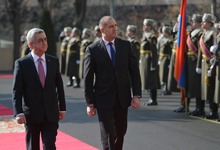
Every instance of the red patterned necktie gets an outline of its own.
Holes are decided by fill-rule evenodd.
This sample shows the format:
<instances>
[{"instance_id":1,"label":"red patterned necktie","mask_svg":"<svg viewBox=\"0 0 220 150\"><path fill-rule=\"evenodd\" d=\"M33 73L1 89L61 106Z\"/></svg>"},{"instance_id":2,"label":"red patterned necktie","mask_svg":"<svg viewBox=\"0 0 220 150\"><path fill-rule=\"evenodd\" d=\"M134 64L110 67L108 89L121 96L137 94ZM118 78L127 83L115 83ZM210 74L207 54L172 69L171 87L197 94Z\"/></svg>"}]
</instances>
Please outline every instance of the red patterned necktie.
<instances>
[{"instance_id":1,"label":"red patterned necktie","mask_svg":"<svg viewBox=\"0 0 220 150\"><path fill-rule=\"evenodd\" d=\"M45 81L45 74L44 69L42 63L42 58L39 58L38 61L39 61L38 70L40 80L43 87L44 87Z\"/></svg>"}]
</instances>

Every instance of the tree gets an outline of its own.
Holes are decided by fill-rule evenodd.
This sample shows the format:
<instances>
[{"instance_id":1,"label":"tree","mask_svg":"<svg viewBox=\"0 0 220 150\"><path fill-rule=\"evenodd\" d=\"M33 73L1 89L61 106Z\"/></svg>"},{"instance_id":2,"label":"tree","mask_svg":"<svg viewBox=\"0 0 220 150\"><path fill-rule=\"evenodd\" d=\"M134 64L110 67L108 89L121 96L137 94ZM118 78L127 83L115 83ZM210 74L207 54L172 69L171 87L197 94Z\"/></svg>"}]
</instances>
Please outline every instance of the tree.
<instances>
[{"instance_id":1,"label":"tree","mask_svg":"<svg viewBox=\"0 0 220 150\"><path fill-rule=\"evenodd\" d=\"M218 19L217 16L216 7L217 3L216 0L212 0L214 1L211 3L211 12L215 17L216 15L216 19Z\"/></svg>"},{"instance_id":2,"label":"tree","mask_svg":"<svg viewBox=\"0 0 220 150\"><path fill-rule=\"evenodd\" d=\"M86 6L87 0L75 0L74 4L73 2L74 6L74 10L75 14L74 19L73 26L78 28L78 29L82 30L83 25L83 21L85 17L86 10Z\"/></svg>"},{"instance_id":3,"label":"tree","mask_svg":"<svg viewBox=\"0 0 220 150\"><path fill-rule=\"evenodd\" d=\"M14 45L13 52L13 59L14 61L20 57L20 35L21 37L20 30L20 7L23 2L23 0L5 0L5 4L10 21L12 23L13 29L13 33L14 31L13 36Z\"/></svg>"},{"instance_id":4,"label":"tree","mask_svg":"<svg viewBox=\"0 0 220 150\"><path fill-rule=\"evenodd\" d=\"M43 10L40 21L40 28L43 29L46 34L47 38L48 46L47 52L45 52L51 55L56 56L56 42L54 26L51 19L50 12L47 10Z\"/></svg>"},{"instance_id":5,"label":"tree","mask_svg":"<svg viewBox=\"0 0 220 150\"><path fill-rule=\"evenodd\" d=\"M47 37L48 47L46 54L47 53L51 55L56 56L56 39L54 27L54 24L52 23L50 11L52 8L53 4L52 0L38 0L39 3L42 9L42 14L40 20L40 28L43 29Z\"/></svg>"}]
</instances>

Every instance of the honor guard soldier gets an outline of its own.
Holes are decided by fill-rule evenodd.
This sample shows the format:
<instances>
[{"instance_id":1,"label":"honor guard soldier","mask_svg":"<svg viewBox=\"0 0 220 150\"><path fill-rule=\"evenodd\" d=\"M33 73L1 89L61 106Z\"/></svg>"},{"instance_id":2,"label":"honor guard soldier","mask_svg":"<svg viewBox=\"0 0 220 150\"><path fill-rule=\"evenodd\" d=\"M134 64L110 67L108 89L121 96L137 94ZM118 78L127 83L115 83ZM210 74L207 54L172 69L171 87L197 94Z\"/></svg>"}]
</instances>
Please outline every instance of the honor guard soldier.
<instances>
[{"instance_id":1,"label":"honor guard soldier","mask_svg":"<svg viewBox=\"0 0 220 150\"><path fill-rule=\"evenodd\" d=\"M27 29L24 33L24 37L25 37L24 41L22 45L22 46L21 50L22 48L21 57L27 56L26 55L31 51L28 45L26 37L27 37L28 30Z\"/></svg>"},{"instance_id":2,"label":"honor guard soldier","mask_svg":"<svg viewBox=\"0 0 220 150\"><path fill-rule=\"evenodd\" d=\"M95 35L94 43L100 40L101 36L102 37L100 29L98 25L96 25L94 29L94 33L93 31L94 37Z\"/></svg>"},{"instance_id":3,"label":"honor guard soldier","mask_svg":"<svg viewBox=\"0 0 220 150\"><path fill-rule=\"evenodd\" d=\"M131 46L135 53L135 55L137 58L137 62L139 65L140 53L140 45L135 36L137 28L137 26L132 25L128 25L126 29L126 36L130 42L131 44Z\"/></svg>"},{"instance_id":4,"label":"honor guard soldier","mask_svg":"<svg viewBox=\"0 0 220 150\"><path fill-rule=\"evenodd\" d=\"M64 30L65 37L62 41L60 51L60 64L61 70L60 68L61 74L65 74L66 62L66 58L67 46L70 39L70 36L72 28L70 27L65 27Z\"/></svg>"},{"instance_id":5,"label":"honor guard soldier","mask_svg":"<svg viewBox=\"0 0 220 150\"><path fill-rule=\"evenodd\" d=\"M160 87L158 69L158 56L156 46L157 42L157 38L154 32L152 27L154 22L154 20L150 19L144 19L143 25L143 29L144 33L143 37L141 41L140 54L140 71L142 83L142 90L146 90L149 89L150 91L150 100L143 104L148 106L151 105L157 105L157 89L161 88Z\"/></svg>"},{"instance_id":6,"label":"honor guard soldier","mask_svg":"<svg viewBox=\"0 0 220 150\"><path fill-rule=\"evenodd\" d=\"M124 32L120 29L118 27L118 32L117 37L123 39L124 37Z\"/></svg>"},{"instance_id":7,"label":"honor guard soldier","mask_svg":"<svg viewBox=\"0 0 220 150\"><path fill-rule=\"evenodd\" d=\"M174 25L173 30L171 33L171 37L173 42L173 47L171 56L170 61L169 70L167 82L167 89L171 92L180 92L180 89L177 88L177 82L175 78L174 77L174 68L175 62L176 52L177 42L177 38L178 34L177 33L179 25L179 23L180 15L178 15L176 24Z\"/></svg>"},{"instance_id":8,"label":"honor guard soldier","mask_svg":"<svg viewBox=\"0 0 220 150\"><path fill-rule=\"evenodd\" d=\"M79 74L79 78L82 79L83 77L84 60L85 55L85 51L87 47L88 46L93 43L92 42L90 39L89 39L92 33L92 30L88 29L89 28L84 28L82 35L82 39L83 39L81 43L80 52L80 59Z\"/></svg>"},{"instance_id":9,"label":"honor guard soldier","mask_svg":"<svg viewBox=\"0 0 220 150\"><path fill-rule=\"evenodd\" d=\"M218 23L216 23L215 26L217 36L216 38L218 47L215 53L215 57L217 61L215 62L216 64L216 76L215 89L214 102L217 104L219 104L220 100L220 24ZM216 120L219 122L220 122L220 119Z\"/></svg>"},{"instance_id":10,"label":"honor guard soldier","mask_svg":"<svg viewBox=\"0 0 220 150\"><path fill-rule=\"evenodd\" d=\"M167 80L168 76L169 68L171 53L173 45L173 42L170 37L171 29L169 26L164 26L162 29L162 33L163 35L158 45L159 57L158 63L159 67L159 72L160 82L164 84L165 86L165 91L161 94L164 95L171 95L171 93L167 88Z\"/></svg>"},{"instance_id":11,"label":"honor guard soldier","mask_svg":"<svg viewBox=\"0 0 220 150\"><path fill-rule=\"evenodd\" d=\"M66 60L66 76L70 77L69 78L69 81L66 87L73 86L73 88L79 88L80 86L80 80L78 75L79 73L79 54L81 42L79 37L80 33L80 30L78 28L74 27L72 30L71 35L71 37L68 43L67 49ZM73 76L75 79L75 86L73 83Z\"/></svg>"},{"instance_id":12,"label":"honor guard soldier","mask_svg":"<svg viewBox=\"0 0 220 150\"><path fill-rule=\"evenodd\" d=\"M214 26L215 18L216 17L211 14L204 13L202 20L202 28L204 29L204 33L202 35L200 39L200 47L201 51L199 53L199 58L197 63L197 67L196 69L197 73L201 73L201 88L202 86L201 93L201 99L204 100L209 100L210 110L209 114L203 117L206 119L218 119L218 115L217 110L218 112L218 107L216 103L213 102L215 89L215 77L208 73L210 69L211 65L210 59L211 60L212 58L214 53L210 51L211 46L215 45L216 43L216 39Z\"/></svg>"},{"instance_id":13,"label":"honor guard soldier","mask_svg":"<svg viewBox=\"0 0 220 150\"><path fill-rule=\"evenodd\" d=\"M162 27L159 27L158 30L157 45L157 48L159 52L159 47L158 47L161 39L163 38L162 29Z\"/></svg>"},{"instance_id":14,"label":"honor guard soldier","mask_svg":"<svg viewBox=\"0 0 220 150\"><path fill-rule=\"evenodd\" d=\"M187 48L185 60L186 64L185 71L185 96L187 99L188 103L189 103L191 98L196 98L196 108L193 112L189 113L189 115L196 116L200 116L205 115L204 106L204 101L201 100L201 74L199 74L196 72L196 68L198 57L199 51L200 51L199 47L199 42L200 38L203 33L203 29L201 28L202 16L202 15L197 14L193 14L192 16L192 20L191 24L192 30L187 36L187 42L186 40L187 46Z\"/></svg>"}]
</instances>

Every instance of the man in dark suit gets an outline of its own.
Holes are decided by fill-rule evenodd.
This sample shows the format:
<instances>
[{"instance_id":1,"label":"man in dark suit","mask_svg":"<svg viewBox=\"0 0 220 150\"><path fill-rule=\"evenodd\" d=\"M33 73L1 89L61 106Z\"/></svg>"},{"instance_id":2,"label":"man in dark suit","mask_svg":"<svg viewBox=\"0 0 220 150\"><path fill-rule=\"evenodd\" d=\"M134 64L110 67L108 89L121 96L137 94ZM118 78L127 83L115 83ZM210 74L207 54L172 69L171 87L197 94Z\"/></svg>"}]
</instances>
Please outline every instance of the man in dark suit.
<instances>
[{"instance_id":1,"label":"man in dark suit","mask_svg":"<svg viewBox=\"0 0 220 150\"><path fill-rule=\"evenodd\" d=\"M129 41L117 38L117 26L116 22L112 17L108 16L104 16L99 22L99 26L102 33L102 39L95 43L88 46L85 53L84 68L85 95L86 99L87 108L87 112L89 116L95 116L97 111L99 119L101 134L101 139L103 146L103 150L122 150L124 138L127 128L127 117L128 107L130 106L136 110L140 105L141 89L141 83L139 70L136 57L132 49ZM131 94L129 76L130 74L133 94L133 98L131 98ZM95 77L95 84L94 81L94 75Z\"/></svg>"},{"instance_id":2,"label":"man in dark suit","mask_svg":"<svg viewBox=\"0 0 220 150\"><path fill-rule=\"evenodd\" d=\"M48 47L46 35L42 29L34 28L28 32L27 39L31 52L26 56L19 59L15 61L14 75L13 86L13 95L12 100L14 112L14 115L18 124L24 124L26 132L26 142L27 150L39 150L39 140L40 132L42 137L43 147L44 150L56 150L55 144L58 126L58 121L63 119L65 116L66 107L63 86L63 82L59 70L59 63L58 59L45 53Z\"/></svg>"}]
</instances>

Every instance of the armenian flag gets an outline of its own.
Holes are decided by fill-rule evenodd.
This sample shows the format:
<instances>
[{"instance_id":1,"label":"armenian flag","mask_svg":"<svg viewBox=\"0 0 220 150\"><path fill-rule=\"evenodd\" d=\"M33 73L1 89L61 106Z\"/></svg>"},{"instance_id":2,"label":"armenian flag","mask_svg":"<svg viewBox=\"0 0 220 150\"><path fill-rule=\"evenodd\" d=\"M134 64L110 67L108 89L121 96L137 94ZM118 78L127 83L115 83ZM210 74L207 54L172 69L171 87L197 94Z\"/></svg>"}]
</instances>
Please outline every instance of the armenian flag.
<instances>
[{"instance_id":1,"label":"armenian flag","mask_svg":"<svg viewBox=\"0 0 220 150\"><path fill-rule=\"evenodd\" d=\"M177 87L181 89L184 89L185 87L185 57L184 55L186 47L187 31L187 0L182 0L181 3L180 16L178 32L177 42L176 55L175 61L174 76L176 78L177 82Z\"/></svg>"}]
</instances>

